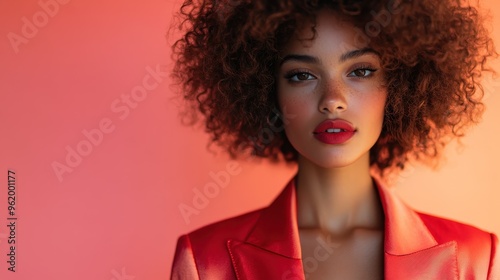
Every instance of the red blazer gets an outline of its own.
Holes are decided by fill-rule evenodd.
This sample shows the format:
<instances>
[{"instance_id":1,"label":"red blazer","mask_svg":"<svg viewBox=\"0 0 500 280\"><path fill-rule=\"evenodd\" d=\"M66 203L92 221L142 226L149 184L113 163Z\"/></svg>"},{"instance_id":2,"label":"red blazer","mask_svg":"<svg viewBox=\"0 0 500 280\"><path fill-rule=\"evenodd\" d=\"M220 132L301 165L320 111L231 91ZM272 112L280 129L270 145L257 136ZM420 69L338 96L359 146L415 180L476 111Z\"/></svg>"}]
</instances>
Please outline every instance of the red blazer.
<instances>
[{"instance_id":1,"label":"red blazer","mask_svg":"<svg viewBox=\"0 0 500 280\"><path fill-rule=\"evenodd\" d=\"M222 280L226 279L285 280L305 279L302 264L301 253L296 216L295 180L291 180L283 191L268 207L209 225L180 237L178 241L173 264L171 279L204 279ZM500 256L497 237L474 227L445 219L416 212L407 206L395 196L392 190L383 186L376 181L385 214L384 265L385 279L409 280L436 279L442 280L453 279L479 279L500 280Z\"/></svg>"}]
</instances>

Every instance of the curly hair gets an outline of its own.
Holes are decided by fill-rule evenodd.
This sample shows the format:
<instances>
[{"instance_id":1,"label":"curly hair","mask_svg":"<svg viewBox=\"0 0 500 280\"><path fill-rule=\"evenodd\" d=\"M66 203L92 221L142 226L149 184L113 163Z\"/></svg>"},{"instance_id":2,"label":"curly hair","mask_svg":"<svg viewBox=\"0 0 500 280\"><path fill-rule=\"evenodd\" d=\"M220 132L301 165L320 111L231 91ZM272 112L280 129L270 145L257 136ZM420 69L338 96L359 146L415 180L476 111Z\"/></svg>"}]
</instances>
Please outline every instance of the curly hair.
<instances>
[{"instance_id":1,"label":"curly hair","mask_svg":"<svg viewBox=\"0 0 500 280\"><path fill-rule=\"evenodd\" d=\"M182 36L173 46L174 70L172 75L182 88L182 95L187 102L188 111L200 112L212 141L226 147L232 157L249 150L256 156L296 161L298 154L288 141L282 128L283 120L278 118L275 73L280 51L298 28L307 23L312 23L314 32L315 17L320 9L331 8L362 31L358 36L379 53L384 68L388 93L381 136L370 151L370 164L382 173L393 168L403 169L409 159L426 160L438 158L443 147L452 139L462 137L466 128L480 120L484 107L481 101L483 94L480 79L484 71L494 71L486 66L487 60L497 55L488 32L483 26L484 20L476 8L459 0L400 0L282 0L278 1L260 0L186 0L180 10Z\"/></svg>"}]
</instances>

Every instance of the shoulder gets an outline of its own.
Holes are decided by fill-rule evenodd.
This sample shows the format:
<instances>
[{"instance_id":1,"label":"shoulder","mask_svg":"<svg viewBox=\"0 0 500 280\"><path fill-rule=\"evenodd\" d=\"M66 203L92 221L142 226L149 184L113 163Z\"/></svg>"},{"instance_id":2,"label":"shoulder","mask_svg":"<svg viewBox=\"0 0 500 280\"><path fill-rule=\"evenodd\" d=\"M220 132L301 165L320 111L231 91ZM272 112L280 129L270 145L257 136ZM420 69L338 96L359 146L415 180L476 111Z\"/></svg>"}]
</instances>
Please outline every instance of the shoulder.
<instances>
[{"instance_id":1,"label":"shoulder","mask_svg":"<svg viewBox=\"0 0 500 280\"><path fill-rule=\"evenodd\" d=\"M260 209L230 218L219 221L202 227L179 237L176 248L172 270L171 279L187 279L186 276L190 279L202 279L212 275L217 275L219 279L233 279L232 270L227 268L232 267L231 256L227 249L227 240L234 239L244 239L249 234L263 209ZM203 270L198 268L203 266Z\"/></svg>"},{"instance_id":2,"label":"shoulder","mask_svg":"<svg viewBox=\"0 0 500 280\"><path fill-rule=\"evenodd\" d=\"M219 246L227 240L231 238L244 239L253 227L256 221L260 216L262 209L259 209L219 221L202 227L186 234L190 238L193 245L207 246L207 243L213 244Z\"/></svg>"},{"instance_id":3,"label":"shoulder","mask_svg":"<svg viewBox=\"0 0 500 280\"><path fill-rule=\"evenodd\" d=\"M476 244L480 241L487 243L491 242L492 234L486 231L480 229L474 226L470 225L450 219L428 214L419 212L417 210L417 213L429 230L431 232L438 242L445 242L453 240L465 244Z\"/></svg>"},{"instance_id":4,"label":"shoulder","mask_svg":"<svg viewBox=\"0 0 500 280\"><path fill-rule=\"evenodd\" d=\"M498 262L497 237L493 234L471 225L436 215L421 212L412 208L394 192L394 188L388 188L381 182L375 181L378 183L382 202L385 211L386 219L389 219L390 228L395 229L397 234L392 236L397 244L404 248L416 242L425 241L426 247L433 245L437 247L447 245L453 247L455 252L455 258L461 268L468 267L466 275L484 275L492 268L491 263ZM427 237L421 240L418 238L424 233ZM479 269L481 273L472 273Z\"/></svg>"},{"instance_id":5,"label":"shoulder","mask_svg":"<svg viewBox=\"0 0 500 280\"><path fill-rule=\"evenodd\" d=\"M489 275L488 279L498 279L496 277L500 277L499 270L500 255L498 249L498 239L496 235L478 228L474 226L437 216L417 212L421 219L438 243L456 242L457 258L458 263L463 264L472 264L468 267L475 269L482 267L486 267Z\"/></svg>"}]
</instances>

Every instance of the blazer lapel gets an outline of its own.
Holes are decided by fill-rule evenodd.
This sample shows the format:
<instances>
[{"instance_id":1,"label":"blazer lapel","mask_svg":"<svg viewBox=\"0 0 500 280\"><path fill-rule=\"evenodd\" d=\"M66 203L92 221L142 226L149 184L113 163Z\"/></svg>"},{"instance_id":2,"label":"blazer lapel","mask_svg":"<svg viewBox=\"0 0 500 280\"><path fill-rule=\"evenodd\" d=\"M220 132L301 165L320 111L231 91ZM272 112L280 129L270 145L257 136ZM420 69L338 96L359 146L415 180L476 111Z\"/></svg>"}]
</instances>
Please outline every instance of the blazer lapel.
<instances>
[{"instance_id":1,"label":"blazer lapel","mask_svg":"<svg viewBox=\"0 0 500 280\"><path fill-rule=\"evenodd\" d=\"M233 241L232 240L228 242L228 246L236 275L239 280L286 279L300 280L304 279L304 274L302 268L302 262L300 258L292 258L272 252L245 242Z\"/></svg>"},{"instance_id":2,"label":"blazer lapel","mask_svg":"<svg viewBox=\"0 0 500 280\"><path fill-rule=\"evenodd\" d=\"M385 279L406 279L410 280L425 279L456 280L458 279L458 271L456 255L456 242L454 241L439 245L406 255L393 255L386 252L385 255Z\"/></svg>"},{"instance_id":3,"label":"blazer lapel","mask_svg":"<svg viewBox=\"0 0 500 280\"><path fill-rule=\"evenodd\" d=\"M230 253L233 265L237 278L241 280L245 279L288 279L299 280L304 279L304 275L302 267L300 242L296 217L296 204L294 180L291 180L281 194L273 201L269 207L263 209L259 218L255 226L248 236L245 241L233 240L229 240L227 246Z\"/></svg>"},{"instance_id":4,"label":"blazer lapel","mask_svg":"<svg viewBox=\"0 0 500 280\"><path fill-rule=\"evenodd\" d=\"M439 244L434 238L416 212L405 204L393 193L393 189L384 187L379 181L374 179L375 184L378 189L385 216L384 250L385 274L385 279L440 279L444 280L453 279L459 279L457 256L457 245L455 241Z\"/></svg>"},{"instance_id":5,"label":"blazer lapel","mask_svg":"<svg viewBox=\"0 0 500 280\"><path fill-rule=\"evenodd\" d=\"M237 278L241 280L254 279L286 279L301 280L305 278L302 266L300 242L296 217L296 199L294 178L288 184L281 194L272 202L270 206L261 210L261 214L254 227L245 240L228 240L227 245ZM384 187L378 180L374 178L385 214L385 232L384 247L385 279L404 279L409 280L426 279L459 280L457 256L457 245L455 241L439 244L434 238L416 212L407 206L394 194L392 189Z\"/></svg>"}]
</instances>

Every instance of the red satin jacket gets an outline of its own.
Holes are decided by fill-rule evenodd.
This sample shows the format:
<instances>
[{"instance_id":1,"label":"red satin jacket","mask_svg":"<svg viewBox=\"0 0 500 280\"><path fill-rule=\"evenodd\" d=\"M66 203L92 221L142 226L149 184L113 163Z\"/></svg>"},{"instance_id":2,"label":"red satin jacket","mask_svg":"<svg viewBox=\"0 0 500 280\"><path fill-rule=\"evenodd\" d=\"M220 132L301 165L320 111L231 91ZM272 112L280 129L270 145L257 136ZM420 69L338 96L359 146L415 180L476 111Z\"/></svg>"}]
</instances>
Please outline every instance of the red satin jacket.
<instances>
[{"instance_id":1,"label":"red satin jacket","mask_svg":"<svg viewBox=\"0 0 500 280\"><path fill-rule=\"evenodd\" d=\"M180 237L177 244L172 270L171 279L184 279L223 280L227 279L284 280L294 280L305 279L301 257L301 250L297 225L295 184L293 178L284 190L268 207L209 225ZM477 279L500 280L500 254L498 248L498 240L496 236L471 226L441 218L416 212L404 204L390 189L375 181L380 195L385 215L384 250L384 269L385 279L409 280L436 279L442 280L453 279Z\"/></svg>"}]
</instances>

